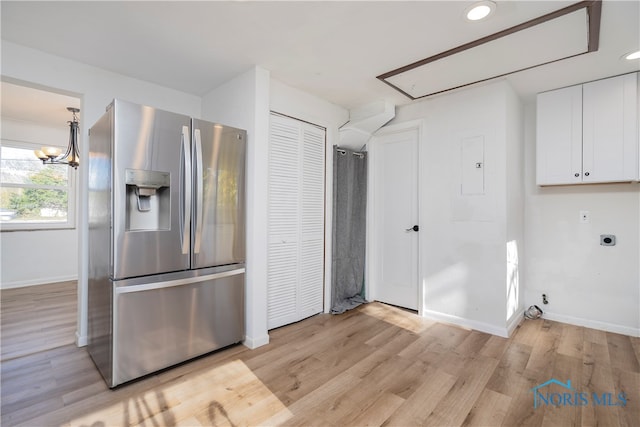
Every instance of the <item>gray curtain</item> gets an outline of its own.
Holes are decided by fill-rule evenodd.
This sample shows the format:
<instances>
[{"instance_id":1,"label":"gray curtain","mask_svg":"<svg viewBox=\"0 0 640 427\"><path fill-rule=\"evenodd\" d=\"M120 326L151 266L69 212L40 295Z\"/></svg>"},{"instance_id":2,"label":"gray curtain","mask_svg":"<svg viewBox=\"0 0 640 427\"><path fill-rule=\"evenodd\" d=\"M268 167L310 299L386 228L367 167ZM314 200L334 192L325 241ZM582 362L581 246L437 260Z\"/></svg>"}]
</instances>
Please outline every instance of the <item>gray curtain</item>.
<instances>
[{"instance_id":1,"label":"gray curtain","mask_svg":"<svg viewBox=\"0 0 640 427\"><path fill-rule=\"evenodd\" d=\"M366 230L367 163L367 157L366 152L356 152L334 146L333 153L333 232L332 275L332 313L338 314L355 307L365 302L363 285L364 281Z\"/></svg>"}]
</instances>

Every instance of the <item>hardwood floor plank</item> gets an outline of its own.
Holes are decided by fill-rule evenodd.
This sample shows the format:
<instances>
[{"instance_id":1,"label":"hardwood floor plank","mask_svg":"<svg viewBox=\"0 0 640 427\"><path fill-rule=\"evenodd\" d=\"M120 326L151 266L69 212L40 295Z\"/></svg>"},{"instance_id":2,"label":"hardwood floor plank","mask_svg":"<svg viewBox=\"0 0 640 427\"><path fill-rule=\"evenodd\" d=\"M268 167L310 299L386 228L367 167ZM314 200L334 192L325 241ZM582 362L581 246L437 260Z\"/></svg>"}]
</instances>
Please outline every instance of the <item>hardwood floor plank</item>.
<instances>
[{"instance_id":1,"label":"hardwood floor plank","mask_svg":"<svg viewBox=\"0 0 640 427\"><path fill-rule=\"evenodd\" d=\"M77 303L77 282L73 281L11 289L0 290L0 362L23 356L74 343L75 338Z\"/></svg>"},{"instance_id":2,"label":"hardwood floor plank","mask_svg":"<svg viewBox=\"0 0 640 427\"><path fill-rule=\"evenodd\" d=\"M563 383L571 382L571 391L565 388L554 384L549 385L544 391L557 393L562 396L568 393L569 399L575 400L575 393L580 391L580 387L582 376L582 358L573 357L558 353L555 360L552 376L555 379ZM582 424L582 415L581 406L572 406L568 400L562 400L558 406L552 405L547 405L545 409L545 415L543 421L543 425L563 426L578 426Z\"/></svg>"},{"instance_id":3,"label":"hardwood floor plank","mask_svg":"<svg viewBox=\"0 0 640 427\"><path fill-rule=\"evenodd\" d=\"M536 319L534 320L526 319L517 326L511 339L512 342L517 342L525 345L532 346L535 342L539 333L544 332L548 332L549 329L545 329L545 325L548 328L549 324L543 319Z\"/></svg>"},{"instance_id":4,"label":"hardwood floor plank","mask_svg":"<svg viewBox=\"0 0 640 427\"><path fill-rule=\"evenodd\" d=\"M581 358L583 353L583 345L585 338L583 332L584 328L568 324L563 326L562 334L559 341L559 345L557 351L558 353L577 358Z\"/></svg>"},{"instance_id":5,"label":"hardwood floor plank","mask_svg":"<svg viewBox=\"0 0 640 427\"><path fill-rule=\"evenodd\" d=\"M608 349L605 336L605 344L598 344L591 341L585 341L584 345L583 364L583 371L580 391L587 393L591 404L586 405L581 407L581 417L583 425L595 425L600 424L614 427L619 425L619 419L617 411L611 409L603 406L593 404L592 393L596 393L601 396L603 393L614 392L614 385Z\"/></svg>"},{"instance_id":6,"label":"hardwood floor plank","mask_svg":"<svg viewBox=\"0 0 640 427\"><path fill-rule=\"evenodd\" d=\"M508 345L500 360L499 366L502 368L507 368L520 373L524 371L530 359L533 348L533 346L527 345L515 341Z\"/></svg>"},{"instance_id":7,"label":"hardwood floor plank","mask_svg":"<svg viewBox=\"0 0 640 427\"><path fill-rule=\"evenodd\" d=\"M317 412L318 407L324 408L333 397L340 394L346 389L351 389L360 383L361 379L350 374L346 373L342 375L335 376L316 389L294 402L287 408L282 409L263 422L263 425L304 425L305 421L310 422L318 419Z\"/></svg>"},{"instance_id":8,"label":"hardwood floor plank","mask_svg":"<svg viewBox=\"0 0 640 427\"><path fill-rule=\"evenodd\" d=\"M452 350L463 342L472 331L448 324L436 324L424 331L425 335L437 338L443 349Z\"/></svg>"},{"instance_id":9,"label":"hardwood floor plank","mask_svg":"<svg viewBox=\"0 0 640 427\"><path fill-rule=\"evenodd\" d=\"M0 423L12 426L114 426L217 425L240 426L272 425L331 426L389 425L396 426L437 425L555 426L578 425L635 426L640 418L640 339L540 319L521 322L510 340L420 318L410 311L374 302L340 315L321 314L270 332L270 343L253 351L239 344L109 390L85 349L74 346L76 287L74 282L1 291ZM534 407L533 388L554 378L560 381L571 380L575 392L598 393L600 405L546 406ZM625 407L604 405L603 393L611 393L613 399L624 392L627 400Z\"/></svg>"},{"instance_id":10,"label":"hardwood floor plank","mask_svg":"<svg viewBox=\"0 0 640 427\"><path fill-rule=\"evenodd\" d=\"M362 407L359 411L354 411L347 416L339 420L340 425L345 426L379 426L395 412L406 400L392 393L385 393L380 394L375 400L368 402L367 406Z\"/></svg>"},{"instance_id":11,"label":"hardwood floor plank","mask_svg":"<svg viewBox=\"0 0 640 427\"><path fill-rule=\"evenodd\" d=\"M509 340L505 338L491 335L483 347L480 351L481 355L497 359L501 359L501 358L509 344Z\"/></svg>"},{"instance_id":12,"label":"hardwood floor plank","mask_svg":"<svg viewBox=\"0 0 640 427\"><path fill-rule=\"evenodd\" d=\"M612 367L636 373L640 372L640 365L635 353L634 347L631 342L635 338L619 334L607 333L607 339Z\"/></svg>"},{"instance_id":13,"label":"hardwood floor plank","mask_svg":"<svg viewBox=\"0 0 640 427\"><path fill-rule=\"evenodd\" d=\"M611 390L613 386L612 370L608 346L589 342L587 342L584 347L583 362L583 367L582 386L590 391L600 392L606 390Z\"/></svg>"},{"instance_id":14,"label":"hardwood floor plank","mask_svg":"<svg viewBox=\"0 0 640 427\"><path fill-rule=\"evenodd\" d=\"M607 332L588 328L583 328L584 337L584 341L587 342L603 345L607 345Z\"/></svg>"},{"instance_id":15,"label":"hardwood floor plank","mask_svg":"<svg viewBox=\"0 0 640 427\"><path fill-rule=\"evenodd\" d=\"M471 331L467 336L463 342L455 348L455 352L461 355L471 356L480 352L488 341L492 335L476 331Z\"/></svg>"},{"instance_id":16,"label":"hardwood floor plank","mask_svg":"<svg viewBox=\"0 0 640 427\"><path fill-rule=\"evenodd\" d=\"M619 398L618 393L625 393L627 404L624 406L619 406L615 408L618 414L620 425L627 427L638 426L640 418L640 373L627 371L613 367L614 399Z\"/></svg>"},{"instance_id":17,"label":"hardwood floor plank","mask_svg":"<svg viewBox=\"0 0 640 427\"><path fill-rule=\"evenodd\" d=\"M426 423L436 425L461 425L464 421L482 392L493 373L499 362L495 359L482 356L478 356L468 360L464 369L458 377L456 382L446 395L435 408L431 415L427 418Z\"/></svg>"},{"instance_id":18,"label":"hardwood floor plank","mask_svg":"<svg viewBox=\"0 0 640 427\"><path fill-rule=\"evenodd\" d=\"M362 378L361 386L370 390L377 390L381 392L389 392L404 398L411 396L419 386L423 380L424 375L427 369L427 365L423 362L419 361L413 361L396 356L394 356L383 363L377 366L375 370Z\"/></svg>"},{"instance_id":19,"label":"hardwood floor plank","mask_svg":"<svg viewBox=\"0 0 640 427\"><path fill-rule=\"evenodd\" d=\"M398 353L400 356L410 358L419 358L429 347L431 345L437 342L438 338L433 336L427 335L420 335L415 341L408 345Z\"/></svg>"},{"instance_id":20,"label":"hardwood floor plank","mask_svg":"<svg viewBox=\"0 0 640 427\"><path fill-rule=\"evenodd\" d=\"M502 423L504 427L517 426L541 426L543 422L546 407L534 408L534 398L531 389L539 384L543 383L547 379L542 379L525 370L522 374L514 372L508 376L508 380L505 384L505 390L508 386L509 393L502 393L509 395L512 400Z\"/></svg>"},{"instance_id":21,"label":"hardwood floor plank","mask_svg":"<svg viewBox=\"0 0 640 427\"><path fill-rule=\"evenodd\" d=\"M381 424L387 426L413 426L426 425L426 421L436 407L456 383L457 378L431 366L424 376L423 382L410 397L405 400L392 415Z\"/></svg>"},{"instance_id":22,"label":"hardwood floor plank","mask_svg":"<svg viewBox=\"0 0 640 427\"><path fill-rule=\"evenodd\" d=\"M525 368L530 371L537 371L542 374L544 374L543 377L548 377L550 378L553 367L554 360L559 348L561 337L553 334L543 334L538 335L531 349L530 355Z\"/></svg>"},{"instance_id":23,"label":"hardwood floor plank","mask_svg":"<svg viewBox=\"0 0 640 427\"><path fill-rule=\"evenodd\" d=\"M367 304L360 307L359 311L364 314L386 322L412 332L417 333L423 332L437 324L437 323L431 320L424 318L415 315L415 312L408 310L384 304Z\"/></svg>"},{"instance_id":24,"label":"hardwood floor plank","mask_svg":"<svg viewBox=\"0 0 640 427\"><path fill-rule=\"evenodd\" d=\"M511 402L511 397L493 391L486 388L482 393L465 420L463 426L501 426Z\"/></svg>"}]
</instances>

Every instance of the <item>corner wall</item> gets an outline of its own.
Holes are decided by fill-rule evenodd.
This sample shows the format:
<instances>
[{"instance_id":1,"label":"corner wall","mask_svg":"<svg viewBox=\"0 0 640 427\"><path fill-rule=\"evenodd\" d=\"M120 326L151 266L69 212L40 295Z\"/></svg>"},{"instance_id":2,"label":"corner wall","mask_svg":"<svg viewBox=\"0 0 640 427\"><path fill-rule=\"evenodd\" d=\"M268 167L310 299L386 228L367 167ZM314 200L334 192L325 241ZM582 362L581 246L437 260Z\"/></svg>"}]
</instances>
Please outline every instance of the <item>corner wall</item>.
<instances>
[{"instance_id":1,"label":"corner wall","mask_svg":"<svg viewBox=\"0 0 640 427\"><path fill-rule=\"evenodd\" d=\"M423 292L422 311L425 316L506 337L511 326L507 321L515 319L522 306L517 284L508 311L507 258L507 246L509 239L522 243L522 200L513 196L522 186L508 182L522 172L508 163L520 157L522 141L518 111L519 101L507 83L501 81L399 107L395 118L389 125L424 118L425 127L420 145L420 165L423 177L419 185L421 241L420 248L421 277L420 284ZM484 157L483 161L484 181L483 191L472 195L461 195L461 152L463 141L476 137L483 142ZM509 219L510 214L521 218Z\"/></svg>"},{"instance_id":2,"label":"corner wall","mask_svg":"<svg viewBox=\"0 0 640 427\"><path fill-rule=\"evenodd\" d=\"M523 319L524 305L523 299L524 287L524 274L523 270L525 251L525 221L524 162L524 108L520 99L511 88L508 88L506 95L506 180L507 214L506 218L507 234L507 270L506 285L507 329L510 334Z\"/></svg>"},{"instance_id":3,"label":"corner wall","mask_svg":"<svg viewBox=\"0 0 640 427\"><path fill-rule=\"evenodd\" d=\"M525 186L526 204L525 227L526 238L525 259L525 307L536 303L544 310L544 317L552 320L640 337L640 183L578 185L539 187L535 184L536 105L533 101L525 107ZM599 246L599 234L614 234L617 238L616 246L610 247ZM579 213L582 209L591 213L591 222L586 224L579 223ZM541 293L547 293L549 305L542 305Z\"/></svg>"}]
</instances>

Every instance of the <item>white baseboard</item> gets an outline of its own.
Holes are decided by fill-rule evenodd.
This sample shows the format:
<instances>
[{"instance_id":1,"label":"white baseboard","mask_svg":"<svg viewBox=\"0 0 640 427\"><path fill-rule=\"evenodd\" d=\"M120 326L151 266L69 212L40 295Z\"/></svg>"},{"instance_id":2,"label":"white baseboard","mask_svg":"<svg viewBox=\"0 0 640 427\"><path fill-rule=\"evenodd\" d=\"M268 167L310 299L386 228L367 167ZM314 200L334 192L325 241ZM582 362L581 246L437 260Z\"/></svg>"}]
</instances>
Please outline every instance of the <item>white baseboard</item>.
<instances>
[{"instance_id":1,"label":"white baseboard","mask_svg":"<svg viewBox=\"0 0 640 427\"><path fill-rule=\"evenodd\" d=\"M77 274L72 276L68 276L48 277L21 281L5 282L0 283L0 289L8 289L39 285L70 281L77 281L78 279Z\"/></svg>"},{"instance_id":2,"label":"white baseboard","mask_svg":"<svg viewBox=\"0 0 640 427\"><path fill-rule=\"evenodd\" d=\"M88 345L88 338L87 336L79 335L77 331L75 335L76 337L76 343L77 347L84 347Z\"/></svg>"},{"instance_id":3,"label":"white baseboard","mask_svg":"<svg viewBox=\"0 0 640 427\"><path fill-rule=\"evenodd\" d=\"M247 336L246 335L244 341L243 339L243 344L250 349L255 349L262 346L269 344L269 336L267 333L267 335L260 337L256 338Z\"/></svg>"},{"instance_id":4,"label":"white baseboard","mask_svg":"<svg viewBox=\"0 0 640 427\"><path fill-rule=\"evenodd\" d=\"M570 316L545 311L542 317L549 320L595 329L613 333L617 333L634 337L640 337L640 328L637 328L609 323Z\"/></svg>"},{"instance_id":5,"label":"white baseboard","mask_svg":"<svg viewBox=\"0 0 640 427\"><path fill-rule=\"evenodd\" d=\"M513 314L511 318L507 321L507 330L508 336L511 336L515 330L520 324L524 319L524 308L521 308Z\"/></svg>"},{"instance_id":6,"label":"white baseboard","mask_svg":"<svg viewBox=\"0 0 640 427\"><path fill-rule=\"evenodd\" d=\"M473 320L425 309L423 312L423 316L427 318L441 322L448 323L465 328L479 331L502 337L507 338L509 333L507 327L501 327L483 322Z\"/></svg>"}]
</instances>

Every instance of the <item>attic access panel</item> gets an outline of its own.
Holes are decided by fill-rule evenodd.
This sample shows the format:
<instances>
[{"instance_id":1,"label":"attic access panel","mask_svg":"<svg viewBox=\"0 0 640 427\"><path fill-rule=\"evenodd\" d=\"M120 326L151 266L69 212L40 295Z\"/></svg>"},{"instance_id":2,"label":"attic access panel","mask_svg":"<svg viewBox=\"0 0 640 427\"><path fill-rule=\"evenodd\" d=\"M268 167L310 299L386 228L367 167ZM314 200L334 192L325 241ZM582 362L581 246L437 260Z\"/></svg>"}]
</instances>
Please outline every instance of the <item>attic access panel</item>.
<instances>
[{"instance_id":1,"label":"attic access panel","mask_svg":"<svg viewBox=\"0 0 640 427\"><path fill-rule=\"evenodd\" d=\"M471 42L380 75L379 79L413 100L456 89L598 50L601 7L601 0L580 2Z\"/></svg>"}]
</instances>

